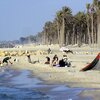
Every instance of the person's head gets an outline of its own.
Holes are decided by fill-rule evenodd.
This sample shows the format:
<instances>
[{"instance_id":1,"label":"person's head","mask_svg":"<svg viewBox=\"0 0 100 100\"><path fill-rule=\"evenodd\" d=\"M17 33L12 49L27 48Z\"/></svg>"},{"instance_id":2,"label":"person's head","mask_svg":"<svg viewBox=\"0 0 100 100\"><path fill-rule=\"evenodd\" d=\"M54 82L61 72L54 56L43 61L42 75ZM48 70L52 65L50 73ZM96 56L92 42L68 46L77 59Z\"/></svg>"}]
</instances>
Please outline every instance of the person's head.
<instances>
[{"instance_id":1,"label":"person's head","mask_svg":"<svg viewBox=\"0 0 100 100\"><path fill-rule=\"evenodd\" d=\"M56 53L54 57L57 57Z\"/></svg>"},{"instance_id":2,"label":"person's head","mask_svg":"<svg viewBox=\"0 0 100 100\"><path fill-rule=\"evenodd\" d=\"M53 58L53 61L57 60L58 62L58 56L55 54Z\"/></svg>"},{"instance_id":3,"label":"person's head","mask_svg":"<svg viewBox=\"0 0 100 100\"><path fill-rule=\"evenodd\" d=\"M29 53L29 51L26 51L26 53Z\"/></svg>"},{"instance_id":4,"label":"person's head","mask_svg":"<svg viewBox=\"0 0 100 100\"><path fill-rule=\"evenodd\" d=\"M67 59L67 55L63 55L63 59Z\"/></svg>"},{"instance_id":5,"label":"person's head","mask_svg":"<svg viewBox=\"0 0 100 100\"><path fill-rule=\"evenodd\" d=\"M63 55L63 57L67 57L67 55Z\"/></svg>"}]
</instances>

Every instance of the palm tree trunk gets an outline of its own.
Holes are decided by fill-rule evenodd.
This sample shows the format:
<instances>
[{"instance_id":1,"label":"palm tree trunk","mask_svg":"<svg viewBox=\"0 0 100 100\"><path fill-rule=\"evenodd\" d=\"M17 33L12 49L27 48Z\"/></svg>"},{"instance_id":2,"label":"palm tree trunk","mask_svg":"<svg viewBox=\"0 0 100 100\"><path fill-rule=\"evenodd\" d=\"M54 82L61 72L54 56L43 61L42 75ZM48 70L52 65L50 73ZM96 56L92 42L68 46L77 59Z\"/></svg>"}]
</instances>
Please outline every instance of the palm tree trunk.
<instances>
[{"instance_id":1,"label":"palm tree trunk","mask_svg":"<svg viewBox=\"0 0 100 100\"><path fill-rule=\"evenodd\" d=\"M57 23L57 27L58 39L58 44L60 44L60 28L58 22Z\"/></svg>"},{"instance_id":2,"label":"palm tree trunk","mask_svg":"<svg viewBox=\"0 0 100 100\"><path fill-rule=\"evenodd\" d=\"M61 41L61 45L62 47L65 43L65 19L63 18L62 26L61 28L60 37Z\"/></svg>"},{"instance_id":3,"label":"palm tree trunk","mask_svg":"<svg viewBox=\"0 0 100 100\"><path fill-rule=\"evenodd\" d=\"M89 46L91 46L91 38L90 31L90 27L89 18L87 21L87 25L88 37Z\"/></svg>"},{"instance_id":4,"label":"palm tree trunk","mask_svg":"<svg viewBox=\"0 0 100 100\"><path fill-rule=\"evenodd\" d=\"M66 45L70 44L69 43L69 37L68 39L69 35L69 31L67 31L67 33L65 37L66 39Z\"/></svg>"},{"instance_id":5,"label":"palm tree trunk","mask_svg":"<svg viewBox=\"0 0 100 100\"><path fill-rule=\"evenodd\" d=\"M98 39L97 44L98 42L98 47L100 50L100 13L98 16Z\"/></svg>"},{"instance_id":6,"label":"palm tree trunk","mask_svg":"<svg viewBox=\"0 0 100 100\"><path fill-rule=\"evenodd\" d=\"M44 38L43 41L44 39L43 43L46 44L46 33L44 31L43 38Z\"/></svg>"},{"instance_id":7,"label":"palm tree trunk","mask_svg":"<svg viewBox=\"0 0 100 100\"><path fill-rule=\"evenodd\" d=\"M73 25L73 29L72 38L72 45L76 44L75 43L75 25Z\"/></svg>"},{"instance_id":8,"label":"palm tree trunk","mask_svg":"<svg viewBox=\"0 0 100 100\"><path fill-rule=\"evenodd\" d=\"M94 37L93 32L94 34L93 27L94 27L93 22L93 14L91 20L92 21L91 32L92 30L91 36L92 34L92 44L94 47Z\"/></svg>"}]
</instances>

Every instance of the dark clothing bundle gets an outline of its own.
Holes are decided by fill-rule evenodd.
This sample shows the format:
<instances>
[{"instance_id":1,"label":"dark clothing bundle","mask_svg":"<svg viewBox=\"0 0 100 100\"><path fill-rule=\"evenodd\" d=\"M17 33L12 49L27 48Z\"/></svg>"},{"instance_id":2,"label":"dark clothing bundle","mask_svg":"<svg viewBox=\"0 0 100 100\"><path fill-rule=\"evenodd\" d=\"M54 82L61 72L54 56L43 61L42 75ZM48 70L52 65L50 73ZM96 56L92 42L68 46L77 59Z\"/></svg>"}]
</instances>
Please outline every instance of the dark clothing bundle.
<instances>
[{"instance_id":1,"label":"dark clothing bundle","mask_svg":"<svg viewBox=\"0 0 100 100\"><path fill-rule=\"evenodd\" d=\"M70 67L71 65L71 63L63 59L59 61L59 67L66 67L64 66Z\"/></svg>"}]
</instances>

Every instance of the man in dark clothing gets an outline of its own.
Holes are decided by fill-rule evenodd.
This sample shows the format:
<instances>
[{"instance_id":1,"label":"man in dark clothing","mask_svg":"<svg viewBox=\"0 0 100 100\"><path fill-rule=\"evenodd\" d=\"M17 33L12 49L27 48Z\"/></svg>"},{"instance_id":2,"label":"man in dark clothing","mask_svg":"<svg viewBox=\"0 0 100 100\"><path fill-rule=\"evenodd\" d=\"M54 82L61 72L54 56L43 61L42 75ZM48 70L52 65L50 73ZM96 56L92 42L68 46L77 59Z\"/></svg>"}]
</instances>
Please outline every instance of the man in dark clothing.
<instances>
[{"instance_id":1,"label":"man in dark clothing","mask_svg":"<svg viewBox=\"0 0 100 100\"><path fill-rule=\"evenodd\" d=\"M63 55L63 59L59 61L59 66L62 67L66 67L64 66L70 67L71 65L71 64L68 60L67 55Z\"/></svg>"},{"instance_id":2,"label":"man in dark clothing","mask_svg":"<svg viewBox=\"0 0 100 100\"><path fill-rule=\"evenodd\" d=\"M11 57L6 57L3 59L3 63L6 63L8 66L8 61L11 65L12 63L10 61Z\"/></svg>"}]
</instances>

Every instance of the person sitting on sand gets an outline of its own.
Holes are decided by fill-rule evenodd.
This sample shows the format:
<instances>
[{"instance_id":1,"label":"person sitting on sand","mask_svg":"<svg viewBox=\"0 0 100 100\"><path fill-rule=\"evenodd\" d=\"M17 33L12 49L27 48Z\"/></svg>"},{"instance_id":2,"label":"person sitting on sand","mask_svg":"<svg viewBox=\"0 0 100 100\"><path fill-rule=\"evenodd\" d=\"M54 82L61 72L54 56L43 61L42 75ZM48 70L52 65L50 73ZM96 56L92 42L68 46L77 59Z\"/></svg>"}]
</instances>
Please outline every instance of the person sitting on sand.
<instances>
[{"instance_id":1,"label":"person sitting on sand","mask_svg":"<svg viewBox=\"0 0 100 100\"><path fill-rule=\"evenodd\" d=\"M59 62L59 67L70 67L71 65L71 64L68 60L67 55L63 55L63 60L62 58Z\"/></svg>"},{"instance_id":2,"label":"person sitting on sand","mask_svg":"<svg viewBox=\"0 0 100 100\"><path fill-rule=\"evenodd\" d=\"M8 66L8 63L12 64L11 60L10 62L11 57L6 57L3 59L3 63L6 63Z\"/></svg>"},{"instance_id":3,"label":"person sitting on sand","mask_svg":"<svg viewBox=\"0 0 100 100\"><path fill-rule=\"evenodd\" d=\"M56 54L53 58L52 62L52 66L54 66L58 65L58 56Z\"/></svg>"},{"instance_id":4,"label":"person sitting on sand","mask_svg":"<svg viewBox=\"0 0 100 100\"><path fill-rule=\"evenodd\" d=\"M47 57L47 62L46 60L45 64L50 64L50 59L47 55L46 59Z\"/></svg>"},{"instance_id":5,"label":"person sitting on sand","mask_svg":"<svg viewBox=\"0 0 100 100\"><path fill-rule=\"evenodd\" d=\"M35 61L32 61L31 58L30 53L27 51L26 53L28 54L26 55L28 59L28 62L32 64L39 63L39 59Z\"/></svg>"}]
</instances>

